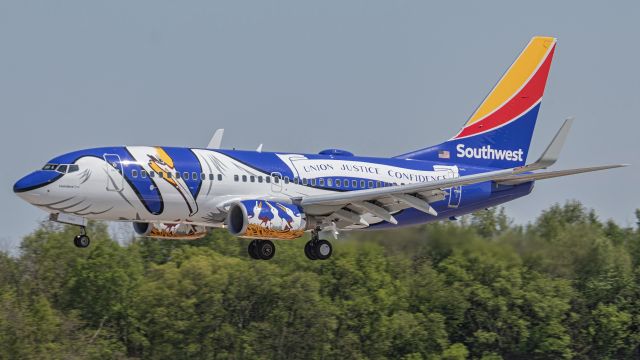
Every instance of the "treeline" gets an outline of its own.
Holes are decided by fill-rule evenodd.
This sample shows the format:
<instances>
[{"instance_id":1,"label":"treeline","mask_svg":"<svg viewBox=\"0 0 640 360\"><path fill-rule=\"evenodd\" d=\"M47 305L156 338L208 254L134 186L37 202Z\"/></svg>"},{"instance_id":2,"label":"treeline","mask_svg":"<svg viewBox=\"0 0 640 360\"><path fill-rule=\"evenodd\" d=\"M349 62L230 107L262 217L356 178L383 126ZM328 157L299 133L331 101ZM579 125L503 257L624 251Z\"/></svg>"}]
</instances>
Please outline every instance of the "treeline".
<instances>
[{"instance_id":1,"label":"treeline","mask_svg":"<svg viewBox=\"0 0 640 360\"><path fill-rule=\"evenodd\" d=\"M534 223L526 226L513 226L502 210L487 210L458 221L385 232L361 232L334 243L334 256L328 261L308 261L303 254L304 240L278 242L276 257L270 261L251 261L246 254L247 241L232 238L224 231L214 231L204 239L192 242L137 240L124 247L111 239L104 224L90 224L92 244L88 249L76 249L71 242L78 229L45 223L22 241L18 256L0 253L0 359L406 359L608 359L640 357L640 231L599 220L594 212L573 201L544 211Z\"/></svg>"}]
</instances>

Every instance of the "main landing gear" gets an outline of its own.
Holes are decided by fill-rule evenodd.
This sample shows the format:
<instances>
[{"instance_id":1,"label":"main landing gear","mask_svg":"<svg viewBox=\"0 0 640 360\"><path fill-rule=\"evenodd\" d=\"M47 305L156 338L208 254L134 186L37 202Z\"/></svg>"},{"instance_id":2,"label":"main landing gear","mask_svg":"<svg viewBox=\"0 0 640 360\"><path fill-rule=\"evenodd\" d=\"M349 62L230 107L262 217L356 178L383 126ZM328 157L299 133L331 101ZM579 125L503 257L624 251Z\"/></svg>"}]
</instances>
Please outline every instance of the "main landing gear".
<instances>
[{"instance_id":1,"label":"main landing gear","mask_svg":"<svg viewBox=\"0 0 640 360\"><path fill-rule=\"evenodd\" d=\"M248 249L248 253L252 259L261 260L270 260L274 256L276 251L275 246L273 242L269 240L254 240L249 243Z\"/></svg>"},{"instance_id":2,"label":"main landing gear","mask_svg":"<svg viewBox=\"0 0 640 360\"><path fill-rule=\"evenodd\" d=\"M331 257L332 251L332 246L330 242L323 239L319 239L319 235L317 230L313 230L311 240L306 243L304 248L304 252L307 258L311 260L325 260Z\"/></svg>"},{"instance_id":3,"label":"main landing gear","mask_svg":"<svg viewBox=\"0 0 640 360\"><path fill-rule=\"evenodd\" d=\"M88 235L86 235L86 231L84 226L81 227L81 232L80 234L75 236L74 239L74 245L79 248L85 248L89 246L90 244L90 239Z\"/></svg>"}]
</instances>

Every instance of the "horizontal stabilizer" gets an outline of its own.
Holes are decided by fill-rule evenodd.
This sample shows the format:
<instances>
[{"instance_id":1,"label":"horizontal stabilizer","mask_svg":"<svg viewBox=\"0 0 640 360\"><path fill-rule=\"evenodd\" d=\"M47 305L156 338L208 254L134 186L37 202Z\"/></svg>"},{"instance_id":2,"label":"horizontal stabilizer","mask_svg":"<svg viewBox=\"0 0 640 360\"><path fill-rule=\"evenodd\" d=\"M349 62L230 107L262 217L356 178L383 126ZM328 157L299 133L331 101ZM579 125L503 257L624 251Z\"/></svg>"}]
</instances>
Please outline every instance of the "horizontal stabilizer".
<instances>
[{"instance_id":1,"label":"horizontal stabilizer","mask_svg":"<svg viewBox=\"0 0 640 360\"><path fill-rule=\"evenodd\" d=\"M536 180L540 180L553 178L577 174L596 171L628 166L628 164L616 164L612 165L608 165L562 170L528 174L512 175L494 180L496 183L504 185L516 185Z\"/></svg>"}]
</instances>

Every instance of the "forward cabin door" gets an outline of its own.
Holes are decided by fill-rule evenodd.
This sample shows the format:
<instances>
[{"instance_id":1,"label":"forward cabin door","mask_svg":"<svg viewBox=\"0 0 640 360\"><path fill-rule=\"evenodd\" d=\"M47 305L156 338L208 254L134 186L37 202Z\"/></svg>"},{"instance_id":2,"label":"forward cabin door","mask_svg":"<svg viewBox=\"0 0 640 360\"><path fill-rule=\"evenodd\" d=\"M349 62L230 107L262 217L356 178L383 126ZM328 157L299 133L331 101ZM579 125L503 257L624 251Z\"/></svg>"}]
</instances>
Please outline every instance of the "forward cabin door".
<instances>
[{"instance_id":1,"label":"forward cabin door","mask_svg":"<svg viewBox=\"0 0 640 360\"><path fill-rule=\"evenodd\" d=\"M124 175L121 160L118 154L104 154L103 157L106 163L105 166L106 167L107 179L106 189L109 191L114 191L121 192L124 188Z\"/></svg>"}]
</instances>

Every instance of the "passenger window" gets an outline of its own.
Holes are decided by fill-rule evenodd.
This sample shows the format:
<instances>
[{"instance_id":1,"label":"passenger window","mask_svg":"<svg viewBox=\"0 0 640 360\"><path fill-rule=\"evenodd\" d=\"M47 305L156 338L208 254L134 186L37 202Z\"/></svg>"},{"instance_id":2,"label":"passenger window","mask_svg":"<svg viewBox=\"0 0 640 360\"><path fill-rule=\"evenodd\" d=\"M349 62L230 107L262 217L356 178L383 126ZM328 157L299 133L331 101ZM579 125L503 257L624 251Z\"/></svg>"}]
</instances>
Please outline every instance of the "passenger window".
<instances>
[{"instance_id":1,"label":"passenger window","mask_svg":"<svg viewBox=\"0 0 640 360\"><path fill-rule=\"evenodd\" d=\"M379 181L376 182L376 187L379 187L377 188L381 187L381 182Z\"/></svg>"},{"instance_id":2,"label":"passenger window","mask_svg":"<svg viewBox=\"0 0 640 360\"><path fill-rule=\"evenodd\" d=\"M323 180L322 178L318 180L319 187L320 186L324 186L324 178Z\"/></svg>"},{"instance_id":3,"label":"passenger window","mask_svg":"<svg viewBox=\"0 0 640 360\"><path fill-rule=\"evenodd\" d=\"M286 175L284 178L284 182L285 184L289 184L289 179Z\"/></svg>"},{"instance_id":4,"label":"passenger window","mask_svg":"<svg viewBox=\"0 0 640 360\"><path fill-rule=\"evenodd\" d=\"M207 180L206 179L206 175L205 173L201 173L200 176L201 181Z\"/></svg>"},{"instance_id":5,"label":"passenger window","mask_svg":"<svg viewBox=\"0 0 640 360\"><path fill-rule=\"evenodd\" d=\"M280 179L278 176L274 176L274 183L278 184Z\"/></svg>"},{"instance_id":6,"label":"passenger window","mask_svg":"<svg viewBox=\"0 0 640 360\"><path fill-rule=\"evenodd\" d=\"M145 170L141 170L141 171L140 173L142 178L146 178L147 176L147 172Z\"/></svg>"},{"instance_id":7,"label":"passenger window","mask_svg":"<svg viewBox=\"0 0 640 360\"><path fill-rule=\"evenodd\" d=\"M79 166L75 164L71 164L70 166L69 164L68 171L70 173L79 171Z\"/></svg>"},{"instance_id":8,"label":"passenger window","mask_svg":"<svg viewBox=\"0 0 640 360\"><path fill-rule=\"evenodd\" d=\"M336 182L336 187L342 187L342 181L340 179L336 179L335 184Z\"/></svg>"},{"instance_id":9,"label":"passenger window","mask_svg":"<svg viewBox=\"0 0 640 360\"><path fill-rule=\"evenodd\" d=\"M330 177L328 180L327 178L327 185L328 187L332 187L333 185L333 181Z\"/></svg>"},{"instance_id":10,"label":"passenger window","mask_svg":"<svg viewBox=\"0 0 640 360\"><path fill-rule=\"evenodd\" d=\"M263 177L262 176L258 176L258 182L261 183L263 182Z\"/></svg>"},{"instance_id":11,"label":"passenger window","mask_svg":"<svg viewBox=\"0 0 640 360\"><path fill-rule=\"evenodd\" d=\"M315 179L311 179L311 184L312 186L316 186L316 179L314 178Z\"/></svg>"},{"instance_id":12,"label":"passenger window","mask_svg":"<svg viewBox=\"0 0 640 360\"><path fill-rule=\"evenodd\" d=\"M189 180L189 174L188 172L184 172L183 175L183 179L188 180Z\"/></svg>"},{"instance_id":13,"label":"passenger window","mask_svg":"<svg viewBox=\"0 0 640 360\"><path fill-rule=\"evenodd\" d=\"M193 180L197 180L198 178L198 174L196 172L192 172L192 178Z\"/></svg>"},{"instance_id":14,"label":"passenger window","mask_svg":"<svg viewBox=\"0 0 640 360\"><path fill-rule=\"evenodd\" d=\"M218 178L219 181L222 181L223 177L222 178L222 174L218 174L217 178Z\"/></svg>"},{"instance_id":15,"label":"passenger window","mask_svg":"<svg viewBox=\"0 0 640 360\"><path fill-rule=\"evenodd\" d=\"M243 182L247 182L247 176L246 175L242 175L242 180Z\"/></svg>"},{"instance_id":16,"label":"passenger window","mask_svg":"<svg viewBox=\"0 0 640 360\"><path fill-rule=\"evenodd\" d=\"M255 180L255 176L250 176L250 182L255 182L256 178Z\"/></svg>"},{"instance_id":17,"label":"passenger window","mask_svg":"<svg viewBox=\"0 0 640 360\"><path fill-rule=\"evenodd\" d=\"M352 180L352 186L353 188L357 188L357 180Z\"/></svg>"},{"instance_id":18,"label":"passenger window","mask_svg":"<svg viewBox=\"0 0 640 360\"><path fill-rule=\"evenodd\" d=\"M350 180L346 179L344 181L344 186L345 188L349 188L349 181Z\"/></svg>"},{"instance_id":19,"label":"passenger window","mask_svg":"<svg viewBox=\"0 0 640 360\"><path fill-rule=\"evenodd\" d=\"M132 169L131 174L133 178L137 178L138 177L138 173L137 170L133 170Z\"/></svg>"},{"instance_id":20,"label":"passenger window","mask_svg":"<svg viewBox=\"0 0 640 360\"><path fill-rule=\"evenodd\" d=\"M360 186L361 188L365 188L365 181L363 180L360 181Z\"/></svg>"},{"instance_id":21,"label":"passenger window","mask_svg":"<svg viewBox=\"0 0 640 360\"><path fill-rule=\"evenodd\" d=\"M166 177L170 179L171 177L172 179L172 173L167 172L166 175Z\"/></svg>"},{"instance_id":22,"label":"passenger window","mask_svg":"<svg viewBox=\"0 0 640 360\"><path fill-rule=\"evenodd\" d=\"M265 178L265 182L268 183L272 182L271 181L271 177L270 176L266 176Z\"/></svg>"},{"instance_id":23,"label":"passenger window","mask_svg":"<svg viewBox=\"0 0 640 360\"><path fill-rule=\"evenodd\" d=\"M215 179L214 174L210 173L212 174L209 174L209 180L212 181Z\"/></svg>"},{"instance_id":24,"label":"passenger window","mask_svg":"<svg viewBox=\"0 0 640 360\"><path fill-rule=\"evenodd\" d=\"M373 181L371 180L368 181L368 186L369 188L373 188Z\"/></svg>"},{"instance_id":25,"label":"passenger window","mask_svg":"<svg viewBox=\"0 0 640 360\"><path fill-rule=\"evenodd\" d=\"M163 178L164 178L164 174L165 173L161 172L156 173L158 174L158 177Z\"/></svg>"},{"instance_id":26,"label":"passenger window","mask_svg":"<svg viewBox=\"0 0 640 360\"><path fill-rule=\"evenodd\" d=\"M239 176L238 175L234 175L234 181L237 182L239 181Z\"/></svg>"},{"instance_id":27,"label":"passenger window","mask_svg":"<svg viewBox=\"0 0 640 360\"><path fill-rule=\"evenodd\" d=\"M67 165L59 165L57 169L58 172L63 173L63 174L67 172Z\"/></svg>"},{"instance_id":28,"label":"passenger window","mask_svg":"<svg viewBox=\"0 0 640 360\"><path fill-rule=\"evenodd\" d=\"M149 174L150 178L154 178L155 176L155 172L151 171L153 172L149 172Z\"/></svg>"},{"instance_id":29,"label":"passenger window","mask_svg":"<svg viewBox=\"0 0 640 360\"><path fill-rule=\"evenodd\" d=\"M303 178L302 180L302 184L304 185L308 185L308 180L307 178Z\"/></svg>"},{"instance_id":30,"label":"passenger window","mask_svg":"<svg viewBox=\"0 0 640 360\"><path fill-rule=\"evenodd\" d=\"M176 179L180 179L181 178L181 174L178 172L176 172L175 177Z\"/></svg>"}]
</instances>

